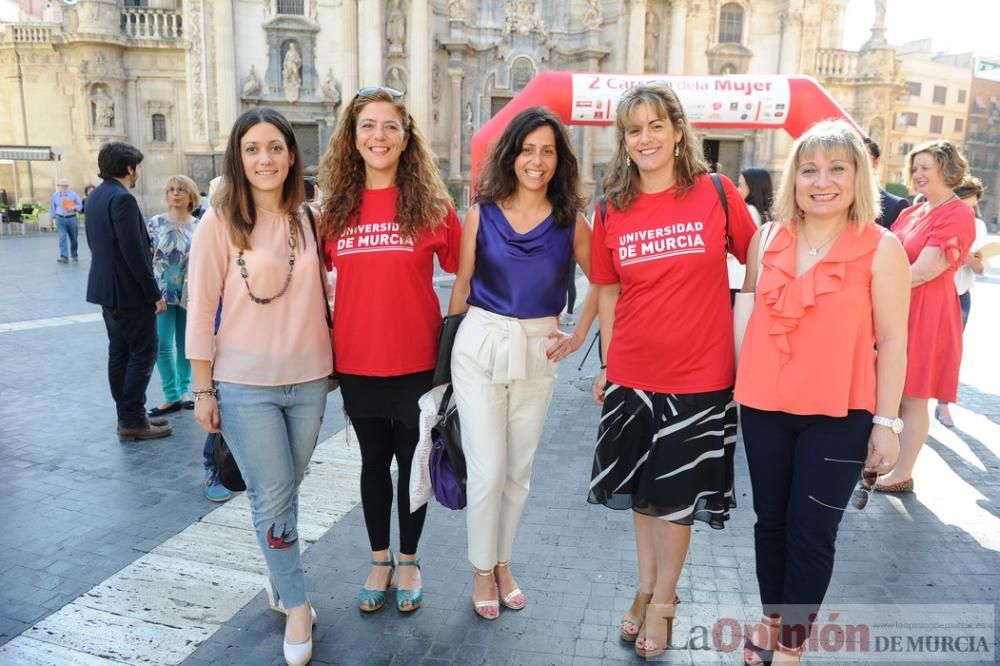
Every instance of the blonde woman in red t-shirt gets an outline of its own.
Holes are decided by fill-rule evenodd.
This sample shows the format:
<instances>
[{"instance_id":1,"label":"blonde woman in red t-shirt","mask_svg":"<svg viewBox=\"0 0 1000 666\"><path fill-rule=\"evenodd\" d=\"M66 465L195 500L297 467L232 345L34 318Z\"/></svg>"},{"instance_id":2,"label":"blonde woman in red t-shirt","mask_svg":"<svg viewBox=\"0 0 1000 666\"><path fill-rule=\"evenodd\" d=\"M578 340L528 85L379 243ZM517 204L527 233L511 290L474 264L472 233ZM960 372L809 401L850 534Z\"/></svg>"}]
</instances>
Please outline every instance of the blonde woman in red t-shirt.
<instances>
[{"instance_id":1,"label":"blonde woman in red t-shirt","mask_svg":"<svg viewBox=\"0 0 1000 666\"><path fill-rule=\"evenodd\" d=\"M726 258L727 250L743 262L755 227L745 203L730 180L720 175L718 192L677 97L668 86L649 83L627 91L619 101L616 124L619 145L605 175L606 217L595 214L591 280L599 286L599 315L605 363L594 384L594 398L604 406L595 455L589 502L633 512L639 568L639 585L632 605L620 622L620 634L642 658L659 655L668 647L677 600L676 589L688 548L693 520L702 520L717 529L723 528L733 502L733 459L736 437L736 406L731 396L734 379L734 343ZM728 204L728 218L722 203L722 195Z\"/></svg>"},{"instance_id":2,"label":"blonde woman in red t-shirt","mask_svg":"<svg viewBox=\"0 0 1000 666\"><path fill-rule=\"evenodd\" d=\"M362 503L371 549L371 570L357 600L361 610L369 613L383 608L396 566L398 570L396 604L401 613L418 609L423 599L417 548L426 513L426 505L411 513L409 503L409 473L418 438L418 397L430 389L442 311L433 287L434 257L446 272L456 272L462 227L452 207L429 146L407 110L401 92L384 86L360 89L346 107L321 164L318 183L323 194L321 227L328 264L336 270L334 333L335 361L346 411L359 440L362 457L361 486ZM398 466L397 500L400 541L397 561L390 550L390 523L393 494L390 465L394 456Z\"/></svg>"}]
</instances>

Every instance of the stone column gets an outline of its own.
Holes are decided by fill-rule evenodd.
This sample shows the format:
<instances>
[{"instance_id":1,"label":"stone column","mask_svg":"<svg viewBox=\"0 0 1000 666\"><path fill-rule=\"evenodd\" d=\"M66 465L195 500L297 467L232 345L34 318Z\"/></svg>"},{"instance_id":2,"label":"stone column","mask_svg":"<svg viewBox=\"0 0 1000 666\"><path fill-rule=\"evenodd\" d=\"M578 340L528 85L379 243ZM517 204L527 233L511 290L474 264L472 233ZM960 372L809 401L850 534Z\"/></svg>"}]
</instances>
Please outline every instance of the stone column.
<instances>
[{"instance_id":1,"label":"stone column","mask_svg":"<svg viewBox=\"0 0 1000 666\"><path fill-rule=\"evenodd\" d=\"M233 0L217 0L215 7L215 42L214 47L216 55L216 100L220 135L216 137L217 150L224 151L229 132L238 115L238 103L239 87L237 79L235 50Z\"/></svg>"},{"instance_id":2,"label":"stone column","mask_svg":"<svg viewBox=\"0 0 1000 666\"><path fill-rule=\"evenodd\" d=\"M647 8L647 0L631 0L629 18L628 43L626 65L627 73L640 74L644 72L645 44L645 20Z\"/></svg>"},{"instance_id":3,"label":"stone column","mask_svg":"<svg viewBox=\"0 0 1000 666\"><path fill-rule=\"evenodd\" d=\"M359 23L358 16L358 0L344 0L341 9L341 29L342 43L341 52L343 60L342 81L342 99L345 104L351 100L359 87L358 36Z\"/></svg>"},{"instance_id":4,"label":"stone column","mask_svg":"<svg viewBox=\"0 0 1000 666\"><path fill-rule=\"evenodd\" d=\"M465 73L460 69L448 69L451 85L451 134L449 146L449 180L459 180L462 176L461 165L462 143L462 125L463 121L462 106L462 83Z\"/></svg>"},{"instance_id":5,"label":"stone column","mask_svg":"<svg viewBox=\"0 0 1000 666\"><path fill-rule=\"evenodd\" d=\"M685 57L687 0L672 0L671 7L671 20L670 37L667 72L672 75L685 75Z\"/></svg>"},{"instance_id":6,"label":"stone column","mask_svg":"<svg viewBox=\"0 0 1000 666\"><path fill-rule=\"evenodd\" d=\"M408 108L419 128L425 132L429 132L430 101L430 41L429 0L411 0L410 8L409 27L407 34L409 61L409 72L408 91L415 93L408 96Z\"/></svg>"},{"instance_id":7,"label":"stone column","mask_svg":"<svg viewBox=\"0 0 1000 666\"><path fill-rule=\"evenodd\" d=\"M359 69L359 86L376 86L384 84L383 55L386 40L381 0L366 0L358 5L359 9L358 34L366 36L360 45L358 52L360 56Z\"/></svg>"}]
</instances>

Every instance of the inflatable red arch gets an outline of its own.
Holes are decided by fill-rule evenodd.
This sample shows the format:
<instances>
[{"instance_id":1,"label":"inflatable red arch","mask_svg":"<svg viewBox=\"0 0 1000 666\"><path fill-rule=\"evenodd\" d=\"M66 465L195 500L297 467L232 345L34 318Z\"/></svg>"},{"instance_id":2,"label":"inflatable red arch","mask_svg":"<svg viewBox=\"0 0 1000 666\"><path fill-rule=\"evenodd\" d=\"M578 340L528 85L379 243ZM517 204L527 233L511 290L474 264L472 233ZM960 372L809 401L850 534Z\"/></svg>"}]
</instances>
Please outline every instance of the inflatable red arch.
<instances>
[{"instance_id":1,"label":"inflatable red arch","mask_svg":"<svg viewBox=\"0 0 1000 666\"><path fill-rule=\"evenodd\" d=\"M784 129L793 137L798 137L816 122L826 119L844 119L865 135L853 120L814 78L806 76L748 75L720 76L672 76L657 74L637 75L548 71L535 76L528 85L475 133L471 145L472 182L475 183L479 168L488 151L514 116L526 108L542 105L550 109L568 125L612 126L617 99L628 89L647 82L665 82L675 90L692 125L704 128Z\"/></svg>"}]
</instances>

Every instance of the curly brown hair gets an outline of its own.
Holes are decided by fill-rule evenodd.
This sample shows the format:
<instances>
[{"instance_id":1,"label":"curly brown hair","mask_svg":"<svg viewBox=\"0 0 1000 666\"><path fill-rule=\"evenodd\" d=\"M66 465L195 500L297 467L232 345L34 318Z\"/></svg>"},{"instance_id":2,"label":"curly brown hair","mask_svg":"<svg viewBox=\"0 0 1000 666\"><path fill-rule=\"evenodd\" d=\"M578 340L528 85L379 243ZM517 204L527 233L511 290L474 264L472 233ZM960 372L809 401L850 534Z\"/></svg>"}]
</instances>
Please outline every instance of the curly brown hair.
<instances>
[{"instance_id":1,"label":"curly brown hair","mask_svg":"<svg viewBox=\"0 0 1000 666\"><path fill-rule=\"evenodd\" d=\"M656 113L657 117L668 120L674 129L680 129L682 136L677 145L680 154L673 160L678 195L682 196L692 188L698 176L708 172L708 166L703 155L701 143L692 131L678 97L670 87L663 83L647 83L627 90L619 99L616 112L617 147L606 169L603 181L604 190L607 198L617 210L626 210L640 195L638 168L628 160L625 139L626 130L633 125L632 115L640 105L646 104Z\"/></svg>"},{"instance_id":2,"label":"curly brown hair","mask_svg":"<svg viewBox=\"0 0 1000 666\"><path fill-rule=\"evenodd\" d=\"M336 130L321 161L317 180L323 196L320 232L324 239L339 236L355 221L359 212L366 180L365 161L356 146L358 117L362 109L370 103L383 102L391 104L399 115L407 142L400 156L395 185L400 193L397 199L395 220L399 225L401 235L413 240L423 231L432 229L444 221L450 206L450 198L438 170L436 158L430 149L427 141L408 112L402 97L384 88L355 95L343 111Z\"/></svg>"},{"instance_id":3,"label":"curly brown hair","mask_svg":"<svg viewBox=\"0 0 1000 666\"><path fill-rule=\"evenodd\" d=\"M510 122L488 156L478 179L476 201L498 203L511 197L517 192L518 182L514 164L528 135L542 126L550 126L555 136L557 163L555 172L547 187L546 195L551 204L554 221L557 226L565 227L575 225L578 214L587 203L587 197L582 193L578 162L563 124L556 115L547 109L539 106L526 109L515 116Z\"/></svg>"}]
</instances>

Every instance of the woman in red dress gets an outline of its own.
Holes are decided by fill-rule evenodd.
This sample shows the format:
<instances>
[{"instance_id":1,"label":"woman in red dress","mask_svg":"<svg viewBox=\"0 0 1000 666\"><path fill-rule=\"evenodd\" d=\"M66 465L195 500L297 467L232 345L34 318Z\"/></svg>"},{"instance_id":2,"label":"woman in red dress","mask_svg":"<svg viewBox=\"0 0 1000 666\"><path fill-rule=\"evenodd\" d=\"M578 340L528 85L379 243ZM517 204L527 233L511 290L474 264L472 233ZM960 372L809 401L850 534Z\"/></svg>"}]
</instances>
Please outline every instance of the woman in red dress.
<instances>
[{"instance_id":1,"label":"woman in red dress","mask_svg":"<svg viewBox=\"0 0 1000 666\"><path fill-rule=\"evenodd\" d=\"M975 234L973 211L960 201L953 191L968 174L968 164L955 145L945 139L918 146L908 157L908 170L911 187L924 196L927 201L904 210L891 228L902 243L911 263L911 300L908 327L907 369L900 414L904 427L900 436L900 457L892 472L880 478L875 489L884 492L908 492L913 490L913 467L929 432L928 399L933 398L949 402L956 401L962 350L962 325L959 301L954 285L954 272L964 263Z\"/></svg>"}]
</instances>

